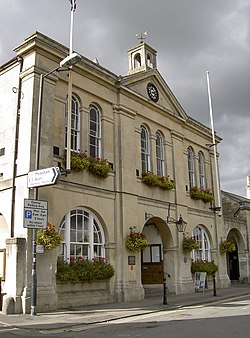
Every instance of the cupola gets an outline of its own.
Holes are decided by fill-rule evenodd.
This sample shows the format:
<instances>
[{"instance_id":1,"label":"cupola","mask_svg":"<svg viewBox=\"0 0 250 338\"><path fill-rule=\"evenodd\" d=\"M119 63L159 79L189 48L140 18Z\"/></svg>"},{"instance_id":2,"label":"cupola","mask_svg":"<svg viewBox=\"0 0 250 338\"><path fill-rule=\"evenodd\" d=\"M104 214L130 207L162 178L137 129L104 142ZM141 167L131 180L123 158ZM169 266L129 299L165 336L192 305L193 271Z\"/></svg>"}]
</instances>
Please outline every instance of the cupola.
<instances>
[{"instance_id":1,"label":"cupola","mask_svg":"<svg viewBox=\"0 0 250 338\"><path fill-rule=\"evenodd\" d=\"M143 42L142 38L141 36L141 40L140 44L128 50L129 69L128 74L128 75L133 74L138 72L147 71L154 68L157 68L156 59L156 57L157 51L148 45L147 43Z\"/></svg>"}]
</instances>

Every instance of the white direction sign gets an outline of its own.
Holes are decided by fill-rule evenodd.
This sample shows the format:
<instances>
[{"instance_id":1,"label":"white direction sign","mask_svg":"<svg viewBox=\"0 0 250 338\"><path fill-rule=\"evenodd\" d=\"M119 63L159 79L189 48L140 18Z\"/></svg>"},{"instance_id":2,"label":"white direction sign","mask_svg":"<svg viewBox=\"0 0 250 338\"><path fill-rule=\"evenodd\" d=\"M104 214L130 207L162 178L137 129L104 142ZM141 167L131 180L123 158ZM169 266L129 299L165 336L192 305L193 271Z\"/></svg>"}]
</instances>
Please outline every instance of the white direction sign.
<instances>
[{"instance_id":1,"label":"white direction sign","mask_svg":"<svg viewBox=\"0 0 250 338\"><path fill-rule=\"evenodd\" d=\"M47 211L48 209L48 202L46 201L28 199L24 199L24 225L22 225L26 228L34 228L38 229L42 228L46 228L48 221Z\"/></svg>"},{"instance_id":2,"label":"white direction sign","mask_svg":"<svg viewBox=\"0 0 250 338\"><path fill-rule=\"evenodd\" d=\"M32 171L28 173L27 187L32 188L44 186L53 185L57 183L59 179L60 175L60 171L59 167L52 167L43 169L40 170Z\"/></svg>"}]
</instances>

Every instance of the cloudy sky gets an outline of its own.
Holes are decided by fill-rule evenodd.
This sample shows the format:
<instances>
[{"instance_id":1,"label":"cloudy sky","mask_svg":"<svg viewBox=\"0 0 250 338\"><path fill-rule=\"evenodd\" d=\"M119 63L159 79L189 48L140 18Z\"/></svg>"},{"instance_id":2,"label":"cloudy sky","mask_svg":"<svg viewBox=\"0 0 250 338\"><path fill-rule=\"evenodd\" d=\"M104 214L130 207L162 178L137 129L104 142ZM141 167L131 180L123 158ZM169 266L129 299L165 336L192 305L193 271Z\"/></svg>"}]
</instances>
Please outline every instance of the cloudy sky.
<instances>
[{"instance_id":1,"label":"cloudy sky","mask_svg":"<svg viewBox=\"0 0 250 338\"><path fill-rule=\"evenodd\" d=\"M206 71L209 70L215 131L224 139L218 147L220 155L220 172L222 189L246 197L246 178L250 173L250 0L100 0L77 0L77 7L74 17L74 36L73 49L91 59L97 57L100 64L118 75L126 75L128 69L127 50L138 43L136 33L148 32L147 43L158 51L158 69L170 87L188 115L209 126L210 122L207 92ZM69 47L70 5L68 0L0 0L0 65L15 56L13 49L32 33L38 30Z\"/></svg>"}]
</instances>

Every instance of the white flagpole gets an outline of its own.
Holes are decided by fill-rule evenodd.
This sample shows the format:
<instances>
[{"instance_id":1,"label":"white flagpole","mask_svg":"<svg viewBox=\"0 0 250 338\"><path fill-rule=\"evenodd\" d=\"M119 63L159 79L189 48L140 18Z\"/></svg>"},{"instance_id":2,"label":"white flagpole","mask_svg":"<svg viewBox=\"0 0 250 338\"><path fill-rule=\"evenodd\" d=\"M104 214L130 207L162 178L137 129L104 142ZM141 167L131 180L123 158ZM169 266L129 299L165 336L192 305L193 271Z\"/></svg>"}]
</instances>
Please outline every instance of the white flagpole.
<instances>
[{"instance_id":1,"label":"white flagpole","mask_svg":"<svg viewBox=\"0 0 250 338\"><path fill-rule=\"evenodd\" d=\"M72 8L71 13L70 28L70 45L69 54L72 54L73 52L73 34L74 18L74 11Z\"/></svg>"},{"instance_id":2,"label":"white flagpole","mask_svg":"<svg viewBox=\"0 0 250 338\"><path fill-rule=\"evenodd\" d=\"M212 104L210 86L209 75L209 71L206 71L207 86L209 103L210 119L211 123L212 135L212 140L213 144L212 144L214 152L214 159L215 173L216 181L217 199L217 205L214 206L220 208L221 208L220 187L219 184L218 165L217 162L217 153L214 128L213 115L212 108Z\"/></svg>"},{"instance_id":3,"label":"white flagpole","mask_svg":"<svg viewBox=\"0 0 250 338\"><path fill-rule=\"evenodd\" d=\"M67 147L66 166L66 171L70 173L71 167L71 121L72 101L72 67L70 67L69 71L68 92L68 96L67 109L68 113L67 120ZM71 1L71 10L70 31L70 41L69 54L70 56L73 52L73 34L74 14L73 1Z\"/></svg>"}]
</instances>

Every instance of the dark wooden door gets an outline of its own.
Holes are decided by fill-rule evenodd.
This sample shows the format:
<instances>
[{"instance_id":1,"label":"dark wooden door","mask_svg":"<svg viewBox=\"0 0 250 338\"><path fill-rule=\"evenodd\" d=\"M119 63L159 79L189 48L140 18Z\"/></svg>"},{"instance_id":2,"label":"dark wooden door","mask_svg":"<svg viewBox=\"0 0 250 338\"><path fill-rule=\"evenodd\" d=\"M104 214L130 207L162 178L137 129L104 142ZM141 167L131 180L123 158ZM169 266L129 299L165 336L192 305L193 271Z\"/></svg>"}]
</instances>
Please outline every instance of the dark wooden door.
<instances>
[{"instance_id":1,"label":"dark wooden door","mask_svg":"<svg viewBox=\"0 0 250 338\"><path fill-rule=\"evenodd\" d=\"M162 284L163 282L163 278L164 274L163 273L164 269L163 268L163 261L161 257L161 245L159 244L153 244L155 245L150 245L145 249L143 250L142 255L142 284Z\"/></svg>"},{"instance_id":2,"label":"dark wooden door","mask_svg":"<svg viewBox=\"0 0 250 338\"><path fill-rule=\"evenodd\" d=\"M229 255L229 260L230 276L230 280L238 280L239 278L239 269L238 252L236 251L232 252L231 252L227 255Z\"/></svg>"}]
</instances>

